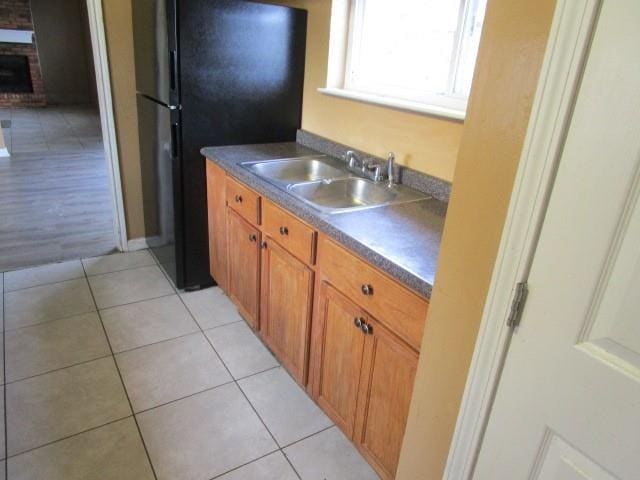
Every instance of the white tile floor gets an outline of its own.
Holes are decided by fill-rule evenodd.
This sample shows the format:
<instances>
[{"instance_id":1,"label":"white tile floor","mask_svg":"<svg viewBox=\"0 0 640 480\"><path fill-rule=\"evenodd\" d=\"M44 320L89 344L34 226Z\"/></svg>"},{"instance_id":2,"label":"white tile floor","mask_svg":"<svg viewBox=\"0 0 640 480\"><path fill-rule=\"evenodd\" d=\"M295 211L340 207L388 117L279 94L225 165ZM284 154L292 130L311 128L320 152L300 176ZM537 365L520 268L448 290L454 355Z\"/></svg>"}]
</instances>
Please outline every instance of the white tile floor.
<instances>
[{"instance_id":1,"label":"white tile floor","mask_svg":"<svg viewBox=\"0 0 640 480\"><path fill-rule=\"evenodd\" d=\"M0 451L0 478L17 479L78 480L108 479L227 480L353 480L378 478L354 447L294 381L246 325L226 296L217 288L188 293L175 291L148 251L141 251L43 266L0 274L0 321L3 333L0 346L4 349L0 401Z\"/></svg>"}]
</instances>

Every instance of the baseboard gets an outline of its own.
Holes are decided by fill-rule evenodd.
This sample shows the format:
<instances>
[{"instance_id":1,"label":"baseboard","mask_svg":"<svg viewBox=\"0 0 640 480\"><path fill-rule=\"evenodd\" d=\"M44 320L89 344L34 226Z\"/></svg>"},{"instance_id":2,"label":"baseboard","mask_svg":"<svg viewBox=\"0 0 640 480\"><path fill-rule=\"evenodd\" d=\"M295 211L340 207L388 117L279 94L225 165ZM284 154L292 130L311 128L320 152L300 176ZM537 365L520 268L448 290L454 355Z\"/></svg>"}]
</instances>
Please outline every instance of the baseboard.
<instances>
[{"instance_id":1,"label":"baseboard","mask_svg":"<svg viewBox=\"0 0 640 480\"><path fill-rule=\"evenodd\" d=\"M7 148L0 148L0 157L10 157L10 154Z\"/></svg>"},{"instance_id":2,"label":"baseboard","mask_svg":"<svg viewBox=\"0 0 640 480\"><path fill-rule=\"evenodd\" d=\"M156 236L151 237L142 237L128 240L127 245L128 251L136 251L151 248L158 246L162 244L160 237Z\"/></svg>"},{"instance_id":3,"label":"baseboard","mask_svg":"<svg viewBox=\"0 0 640 480\"><path fill-rule=\"evenodd\" d=\"M147 240L144 236L140 238L132 239L128 240L127 245L127 250L130 251L134 251L143 250L148 248Z\"/></svg>"}]
</instances>

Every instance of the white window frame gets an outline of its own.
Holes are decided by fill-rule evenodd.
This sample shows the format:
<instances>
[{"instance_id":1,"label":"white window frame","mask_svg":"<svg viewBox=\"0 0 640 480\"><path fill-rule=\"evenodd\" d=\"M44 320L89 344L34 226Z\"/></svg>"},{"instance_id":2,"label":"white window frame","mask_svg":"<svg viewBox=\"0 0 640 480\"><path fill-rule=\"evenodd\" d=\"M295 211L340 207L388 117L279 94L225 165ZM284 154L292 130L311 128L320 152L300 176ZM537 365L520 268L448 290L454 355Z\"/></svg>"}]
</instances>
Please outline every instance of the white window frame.
<instances>
[{"instance_id":1,"label":"white window frame","mask_svg":"<svg viewBox=\"0 0 640 480\"><path fill-rule=\"evenodd\" d=\"M444 117L459 120L465 120L468 98L454 94L455 82L462 44L462 37L472 19L468 14L472 5L479 0L460 0L459 17L459 28L456 34L453 46L452 65L450 72L447 92L443 94L424 93L417 95L399 91L377 91L373 88L363 89L354 84L349 74L354 48L358 47L353 41L353 35L357 35L356 26L356 17L361 14L366 0L333 0L332 4L328 70L326 87L318 90L324 94L365 102L413 112Z\"/></svg>"}]
</instances>

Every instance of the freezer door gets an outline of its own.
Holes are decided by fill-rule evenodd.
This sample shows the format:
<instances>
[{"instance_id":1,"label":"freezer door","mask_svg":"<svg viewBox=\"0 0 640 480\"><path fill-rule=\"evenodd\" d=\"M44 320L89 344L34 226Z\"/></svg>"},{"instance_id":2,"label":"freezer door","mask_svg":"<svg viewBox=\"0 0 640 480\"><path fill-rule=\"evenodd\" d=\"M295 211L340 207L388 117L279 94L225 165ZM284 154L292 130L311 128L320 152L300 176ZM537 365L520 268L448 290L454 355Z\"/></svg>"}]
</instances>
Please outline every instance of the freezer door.
<instances>
[{"instance_id":1,"label":"freezer door","mask_svg":"<svg viewBox=\"0 0 640 480\"><path fill-rule=\"evenodd\" d=\"M145 234L148 243L164 269L176 285L182 285L182 256L179 250L182 246L179 238L180 230L180 195L176 195L176 184L179 177L179 151L177 125L170 109L142 95L137 96L139 123L139 129Z\"/></svg>"},{"instance_id":2,"label":"freezer door","mask_svg":"<svg viewBox=\"0 0 640 480\"><path fill-rule=\"evenodd\" d=\"M177 57L175 45L175 5L174 0L135 0L132 4L132 9L134 44L136 80L136 91L167 105L174 104L177 98Z\"/></svg>"}]
</instances>

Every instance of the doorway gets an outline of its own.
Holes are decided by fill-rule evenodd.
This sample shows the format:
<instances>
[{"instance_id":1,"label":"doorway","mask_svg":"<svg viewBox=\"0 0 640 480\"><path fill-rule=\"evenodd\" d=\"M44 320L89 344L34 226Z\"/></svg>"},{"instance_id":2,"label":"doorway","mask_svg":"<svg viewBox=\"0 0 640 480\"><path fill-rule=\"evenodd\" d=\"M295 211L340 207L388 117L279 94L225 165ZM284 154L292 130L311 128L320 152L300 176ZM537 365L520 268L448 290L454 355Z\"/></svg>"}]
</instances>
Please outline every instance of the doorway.
<instances>
[{"instance_id":1,"label":"doorway","mask_svg":"<svg viewBox=\"0 0 640 480\"><path fill-rule=\"evenodd\" d=\"M56 262L68 259L106 254L123 248L121 233L123 228L116 152L114 140L103 26L99 2L79 0L10 0L8 10L0 12L0 67L5 52L16 57L24 58L28 66L27 74L22 73L22 91L11 90L0 84L0 117L5 154L0 159L0 272L35 265ZM23 35L18 39L14 36L16 26Z\"/></svg>"}]
</instances>

